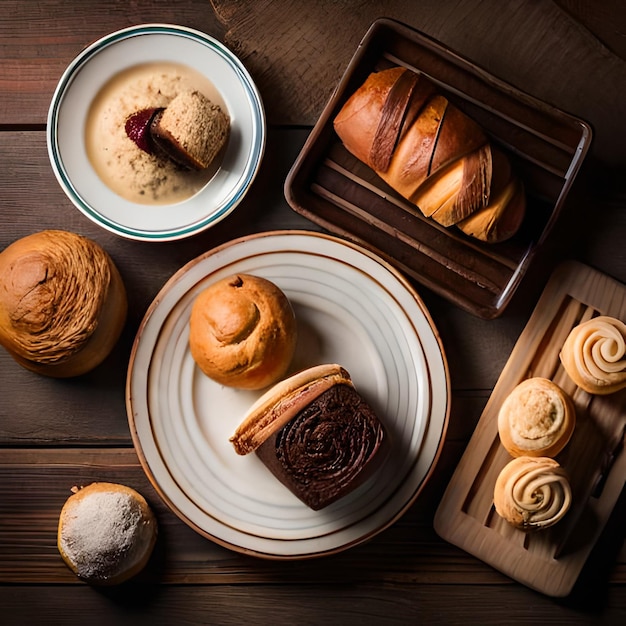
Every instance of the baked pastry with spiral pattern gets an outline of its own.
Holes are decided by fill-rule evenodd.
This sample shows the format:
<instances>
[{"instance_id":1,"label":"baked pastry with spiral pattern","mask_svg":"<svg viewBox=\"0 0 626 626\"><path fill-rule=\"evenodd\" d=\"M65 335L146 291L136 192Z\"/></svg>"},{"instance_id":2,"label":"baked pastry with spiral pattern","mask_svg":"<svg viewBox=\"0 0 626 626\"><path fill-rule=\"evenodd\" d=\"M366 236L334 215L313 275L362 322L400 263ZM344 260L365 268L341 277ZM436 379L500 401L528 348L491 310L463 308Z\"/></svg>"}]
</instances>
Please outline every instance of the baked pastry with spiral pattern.
<instances>
[{"instance_id":1,"label":"baked pastry with spiral pattern","mask_svg":"<svg viewBox=\"0 0 626 626\"><path fill-rule=\"evenodd\" d=\"M236 451L240 454L255 452L272 473L302 501L313 510L320 510L351 492L369 476L374 467L372 462L383 441L383 427L373 410L357 392L347 371L339 365L332 364L318 366L305 370L277 384L255 403L231 439Z\"/></svg>"},{"instance_id":2,"label":"baked pastry with spiral pattern","mask_svg":"<svg viewBox=\"0 0 626 626\"><path fill-rule=\"evenodd\" d=\"M548 528L561 520L570 508L572 500L571 488L567 474L556 460L546 457L534 457L522 456L512 460L502 469L496 480L494 491L494 505L497 513L510 524L523 531L534 531Z\"/></svg>"},{"instance_id":3,"label":"baked pastry with spiral pattern","mask_svg":"<svg viewBox=\"0 0 626 626\"><path fill-rule=\"evenodd\" d=\"M560 353L561 362L571 379L581 388L591 394L604 395L614 393L626 387L626 323L609 316L598 316L580 324L572 329L565 342Z\"/></svg>"},{"instance_id":4,"label":"baked pastry with spiral pattern","mask_svg":"<svg viewBox=\"0 0 626 626\"><path fill-rule=\"evenodd\" d=\"M60 230L45 230L22 238L9 245L0 255L0 343L19 364L38 373L54 377L72 377L86 373L101 363L114 347L122 331L127 316L127 299L125 287L113 261L100 245L89 239L74 233Z\"/></svg>"}]
</instances>

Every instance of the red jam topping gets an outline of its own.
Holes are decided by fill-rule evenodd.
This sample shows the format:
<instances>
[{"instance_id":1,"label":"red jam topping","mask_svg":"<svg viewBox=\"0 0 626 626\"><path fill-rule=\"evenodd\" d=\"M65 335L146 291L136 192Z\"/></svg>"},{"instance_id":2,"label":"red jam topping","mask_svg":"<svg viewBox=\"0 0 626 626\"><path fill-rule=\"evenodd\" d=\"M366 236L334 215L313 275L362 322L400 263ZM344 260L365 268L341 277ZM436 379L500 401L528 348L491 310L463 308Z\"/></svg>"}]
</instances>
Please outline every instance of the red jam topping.
<instances>
[{"instance_id":1,"label":"red jam topping","mask_svg":"<svg viewBox=\"0 0 626 626\"><path fill-rule=\"evenodd\" d=\"M157 108L148 108L136 112L132 114L126 119L125 126L125 130L127 135L140 149L149 154L154 154L154 149L152 140L150 134L150 125L156 113L162 109Z\"/></svg>"}]
</instances>

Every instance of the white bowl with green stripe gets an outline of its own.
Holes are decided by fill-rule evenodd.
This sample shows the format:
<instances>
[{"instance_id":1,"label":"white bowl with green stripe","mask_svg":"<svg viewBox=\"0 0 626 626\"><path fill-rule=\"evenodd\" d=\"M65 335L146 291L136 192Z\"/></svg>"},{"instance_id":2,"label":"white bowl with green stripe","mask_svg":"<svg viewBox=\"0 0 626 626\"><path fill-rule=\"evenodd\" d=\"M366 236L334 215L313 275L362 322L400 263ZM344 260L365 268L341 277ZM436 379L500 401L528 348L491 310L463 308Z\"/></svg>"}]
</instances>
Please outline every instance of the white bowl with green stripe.
<instances>
[{"instance_id":1,"label":"white bowl with green stripe","mask_svg":"<svg viewBox=\"0 0 626 626\"><path fill-rule=\"evenodd\" d=\"M189 28L165 24L145 24L114 32L89 45L72 62L63 74L54 93L48 113L47 140L50 161L57 180L70 200L81 212L98 225L123 237L146 241L167 241L185 238L205 230L229 215L241 202L257 174L265 150L266 124L262 101L253 80L239 59L220 42L208 35ZM182 64L207 77L219 91L231 119L231 134L218 170L202 189L190 198L175 204L139 204L123 198L106 185L92 166L86 148L85 129L91 103L105 85L118 74L136 65L159 62Z\"/></svg>"}]
</instances>

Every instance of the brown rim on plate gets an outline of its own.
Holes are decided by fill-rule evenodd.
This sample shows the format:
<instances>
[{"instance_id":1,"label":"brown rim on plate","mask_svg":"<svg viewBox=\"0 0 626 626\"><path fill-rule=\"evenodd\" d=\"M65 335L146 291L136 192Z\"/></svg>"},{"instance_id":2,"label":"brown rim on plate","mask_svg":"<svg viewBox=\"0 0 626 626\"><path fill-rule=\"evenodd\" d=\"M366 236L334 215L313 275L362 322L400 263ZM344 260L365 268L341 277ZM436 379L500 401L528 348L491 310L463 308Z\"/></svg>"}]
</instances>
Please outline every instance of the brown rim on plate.
<instances>
[{"instance_id":1,"label":"brown rim on plate","mask_svg":"<svg viewBox=\"0 0 626 626\"><path fill-rule=\"evenodd\" d=\"M440 337L419 295L398 271L366 249L332 236L303 231L276 231L239 238L205 253L184 266L168 280L147 311L135 339L128 368L126 400L131 433L141 465L162 499L181 520L205 537L236 551L274 559L303 559L335 553L368 540L396 521L415 501L435 468L447 430L450 388L448 367ZM263 468L254 454L238 458L227 439L259 392L240 391L221 387L201 374L191 358L186 344L188 312L195 295L212 281L239 270L266 276L286 292L295 308L303 345L291 368L299 369L318 361L341 361L350 372L359 391L375 407L389 432L392 444L375 475L351 494L322 511L313 512L298 501Z\"/></svg>"}]
</instances>

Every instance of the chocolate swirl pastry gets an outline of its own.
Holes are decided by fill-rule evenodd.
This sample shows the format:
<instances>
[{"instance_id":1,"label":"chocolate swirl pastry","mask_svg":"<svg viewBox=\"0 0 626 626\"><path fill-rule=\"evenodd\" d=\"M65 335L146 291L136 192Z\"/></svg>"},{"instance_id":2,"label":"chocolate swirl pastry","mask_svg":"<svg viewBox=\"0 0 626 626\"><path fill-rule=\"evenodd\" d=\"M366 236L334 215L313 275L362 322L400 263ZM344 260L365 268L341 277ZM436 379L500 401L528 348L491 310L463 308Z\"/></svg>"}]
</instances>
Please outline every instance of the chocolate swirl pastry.
<instances>
[{"instance_id":1,"label":"chocolate swirl pastry","mask_svg":"<svg viewBox=\"0 0 626 626\"><path fill-rule=\"evenodd\" d=\"M271 472L303 502L313 510L319 510L351 492L369 476L374 467L371 461L379 450L384 436L382 425L372 409L357 392L347 372L338 365L322 365L298 373L273 387L251 409L231 440L237 452L242 455L254 451Z\"/></svg>"},{"instance_id":2,"label":"chocolate swirl pastry","mask_svg":"<svg viewBox=\"0 0 626 626\"><path fill-rule=\"evenodd\" d=\"M547 528L555 524L563 518L569 509L572 501L571 489L566 472L555 460L547 457L518 457L504 467L497 478L494 490L494 505L497 513L509 523L519 529L525 531L539 530Z\"/></svg>"},{"instance_id":3,"label":"chocolate swirl pastry","mask_svg":"<svg viewBox=\"0 0 626 626\"><path fill-rule=\"evenodd\" d=\"M565 342L560 354L561 361L570 378L581 388L591 394L606 395L626 388L626 324L619 320L608 316L599 316L580 324L572 329Z\"/></svg>"},{"instance_id":4,"label":"chocolate swirl pastry","mask_svg":"<svg viewBox=\"0 0 626 626\"><path fill-rule=\"evenodd\" d=\"M120 276L110 257L98 244L77 234L56 230L46 230L23 238L11 244L0 255L0 342L16 361L26 368L48 376L61 377L77 376L94 368L107 356L119 338L126 318L127 306L126 292Z\"/></svg>"},{"instance_id":5,"label":"chocolate swirl pastry","mask_svg":"<svg viewBox=\"0 0 626 626\"><path fill-rule=\"evenodd\" d=\"M279 480L314 511L324 508L358 485L366 476L361 472L378 448L382 434L380 423L369 406L363 401L353 388L345 385L335 385L320 396L257 449L257 454Z\"/></svg>"}]
</instances>

